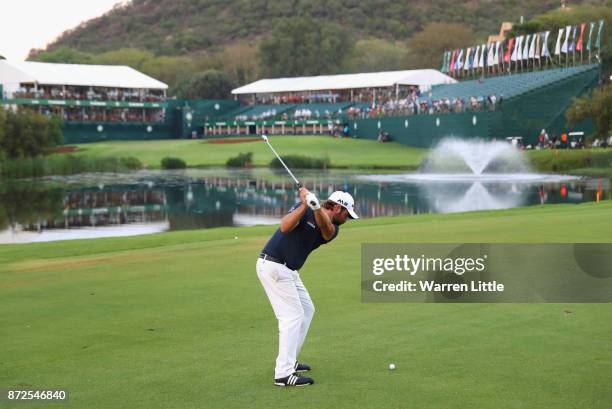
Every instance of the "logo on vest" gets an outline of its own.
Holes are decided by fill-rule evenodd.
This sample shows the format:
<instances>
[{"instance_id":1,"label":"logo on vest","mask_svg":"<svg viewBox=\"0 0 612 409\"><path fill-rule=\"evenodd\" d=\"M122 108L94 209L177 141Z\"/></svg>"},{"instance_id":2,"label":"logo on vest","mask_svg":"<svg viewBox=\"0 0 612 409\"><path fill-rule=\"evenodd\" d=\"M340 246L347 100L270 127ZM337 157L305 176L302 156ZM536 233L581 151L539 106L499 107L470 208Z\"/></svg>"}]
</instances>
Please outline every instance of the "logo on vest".
<instances>
[{"instance_id":1,"label":"logo on vest","mask_svg":"<svg viewBox=\"0 0 612 409\"><path fill-rule=\"evenodd\" d=\"M316 229L316 225L310 221L307 221L307 224L314 229Z\"/></svg>"}]
</instances>

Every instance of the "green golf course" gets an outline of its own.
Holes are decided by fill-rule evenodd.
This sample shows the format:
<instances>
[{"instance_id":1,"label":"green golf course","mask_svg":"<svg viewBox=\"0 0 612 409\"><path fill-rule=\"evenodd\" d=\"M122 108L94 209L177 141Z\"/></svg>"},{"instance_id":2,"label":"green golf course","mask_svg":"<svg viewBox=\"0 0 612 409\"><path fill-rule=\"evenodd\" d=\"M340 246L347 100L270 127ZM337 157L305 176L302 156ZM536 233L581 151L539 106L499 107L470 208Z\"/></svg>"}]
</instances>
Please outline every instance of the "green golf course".
<instances>
[{"instance_id":1,"label":"green golf course","mask_svg":"<svg viewBox=\"0 0 612 409\"><path fill-rule=\"evenodd\" d=\"M86 155L94 158L123 157L136 157L149 169L159 169L161 160L166 156L179 158L185 161L188 167L196 167L225 166L227 159L248 152L253 152L253 167L267 167L274 156L264 142L255 138L248 142L241 138L227 138L222 141L231 143L212 143L220 141L184 140L135 141L115 141L74 145L76 155ZM397 143L379 143L371 140L349 139L338 139L325 136L271 136L270 140L275 148L282 156L293 155L301 155L313 158L329 157L332 168L367 168L415 170L430 150L410 147ZM526 158L535 171L550 173L569 173L587 176L612 176L612 149L578 149L536 150L526 151Z\"/></svg>"},{"instance_id":2,"label":"green golf course","mask_svg":"<svg viewBox=\"0 0 612 409\"><path fill-rule=\"evenodd\" d=\"M535 243L612 241L612 201L574 205L553 205L471 213L390 217L348 222L334 242L315 251L300 273L318 309L300 359L313 366L314 387L291 389L272 386L277 341L277 323L255 272L256 257L276 227L268 226L199 230L132 237L0 246L0 319L3 337L0 352L0 385L4 388L25 389L58 388L69 390L69 400L57 407L82 408L572 408L607 408L612 400L612 324L612 304L365 304L360 301L360 243L379 242L496 242ZM7 407L56 407L37 403L18 403Z\"/></svg>"},{"instance_id":3,"label":"green golf course","mask_svg":"<svg viewBox=\"0 0 612 409\"><path fill-rule=\"evenodd\" d=\"M266 144L261 139L253 138L251 142L229 143L212 143L200 140L122 141L117 141L75 145L78 149L77 153L92 156L121 157L134 156L149 168L159 168L161 159L166 156L181 158L191 167L204 166L224 166L228 158L236 156L241 152L253 152L253 166L267 166L274 157ZM329 157L333 167L358 167L367 168L378 167L404 169L416 169L426 154L426 149L408 147L397 143L379 143L370 140L338 139L327 136L271 136L270 141L276 150L283 155L302 155L314 158ZM227 138L226 142L231 142L232 138Z\"/></svg>"}]
</instances>

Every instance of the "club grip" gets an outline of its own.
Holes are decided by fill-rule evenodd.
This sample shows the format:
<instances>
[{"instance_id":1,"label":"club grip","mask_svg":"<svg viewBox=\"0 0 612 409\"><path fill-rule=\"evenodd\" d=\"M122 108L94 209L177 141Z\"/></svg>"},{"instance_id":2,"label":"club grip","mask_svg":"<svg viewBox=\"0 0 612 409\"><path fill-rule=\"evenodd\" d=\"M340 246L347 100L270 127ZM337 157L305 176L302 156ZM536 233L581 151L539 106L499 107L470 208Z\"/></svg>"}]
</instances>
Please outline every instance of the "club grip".
<instances>
[{"instance_id":1,"label":"club grip","mask_svg":"<svg viewBox=\"0 0 612 409\"><path fill-rule=\"evenodd\" d=\"M297 189L299 189L303 187L302 183L298 182L296 186L297 186Z\"/></svg>"}]
</instances>

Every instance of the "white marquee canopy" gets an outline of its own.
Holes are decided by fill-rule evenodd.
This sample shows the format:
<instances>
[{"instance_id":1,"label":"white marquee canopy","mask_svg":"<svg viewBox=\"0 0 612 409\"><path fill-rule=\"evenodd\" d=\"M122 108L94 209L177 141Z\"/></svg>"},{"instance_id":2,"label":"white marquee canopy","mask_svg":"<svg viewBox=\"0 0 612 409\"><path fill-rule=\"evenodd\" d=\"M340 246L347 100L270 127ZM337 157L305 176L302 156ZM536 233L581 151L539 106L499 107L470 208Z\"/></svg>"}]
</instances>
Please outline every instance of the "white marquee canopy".
<instances>
[{"instance_id":1,"label":"white marquee canopy","mask_svg":"<svg viewBox=\"0 0 612 409\"><path fill-rule=\"evenodd\" d=\"M344 89L377 88L389 87L397 85L413 85L428 89L433 85L454 83L458 82L451 77L444 74L437 70L428 69L412 70L365 73L287 78L263 79L232 90L232 94L238 95L310 91L339 90Z\"/></svg>"},{"instance_id":2,"label":"white marquee canopy","mask_svg":"<svg viewBox=\"0 0 612 409\"><path fill-rule=\"evenodd\" d=\"M23 61L16 61L0 60L0 83L12 88L21 83L34 83L46 85L90 86L97 87L143 89L154 89L165 90L169 87L164 83L146 75L128 66L69 64L63 64Z\"/></svg>"}]
</instances>

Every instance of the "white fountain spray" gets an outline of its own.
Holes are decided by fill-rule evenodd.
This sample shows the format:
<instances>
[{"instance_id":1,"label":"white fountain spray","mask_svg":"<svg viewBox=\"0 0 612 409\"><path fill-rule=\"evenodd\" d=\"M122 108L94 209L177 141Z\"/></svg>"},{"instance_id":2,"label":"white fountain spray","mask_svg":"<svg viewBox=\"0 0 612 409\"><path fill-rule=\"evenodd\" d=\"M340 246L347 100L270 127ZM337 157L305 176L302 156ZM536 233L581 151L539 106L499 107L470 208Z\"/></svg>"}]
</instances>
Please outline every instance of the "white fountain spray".
<instances>
[{"instance_id":1,"label":"white fountain spray","mask_svg":"<svg viewBox=\"0 0 612 409\"><path fill-rule=\"evenodd\" d=\"M357 178L371 181L384 182L403 182L417 185L432 206L442 213L478 210L508 208L519 206L526 200L528 186L535 183L556 182L577 179L573 176L539 174L531 172L524 154L514 146L506 142L475 140L462 140L455 138L448 138L443 140L432 150L416 173L381 175L364 175Z\"/></svg>"},{"instance_id":2,"label":"white fountain spray","mask_svg":"<svg viewBox=\"0 0 612 409\"><path fill-rule=\"evenodd\" d=\"M435 147L425 161L421 168L422 173L448 173L452 174L468 172L477 177L482 175L485 171L489 173L506 173L523 174L529 172L529 167L522 153L514 146L506 142L477 140L464 140L453 138L448 138L441 141L439 145Z\"/></svg>"}]
</instances>

